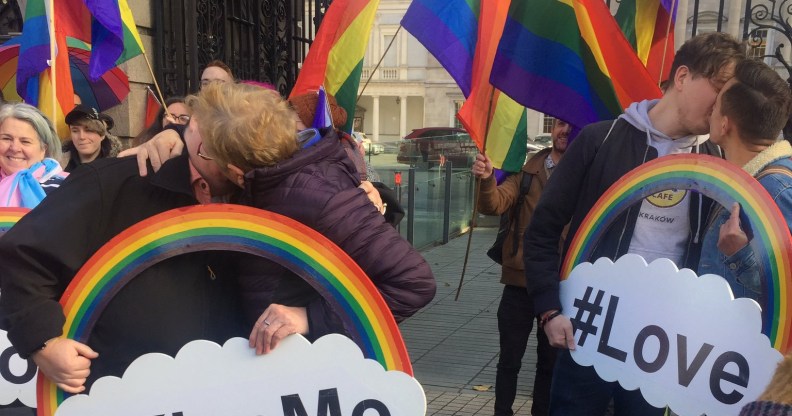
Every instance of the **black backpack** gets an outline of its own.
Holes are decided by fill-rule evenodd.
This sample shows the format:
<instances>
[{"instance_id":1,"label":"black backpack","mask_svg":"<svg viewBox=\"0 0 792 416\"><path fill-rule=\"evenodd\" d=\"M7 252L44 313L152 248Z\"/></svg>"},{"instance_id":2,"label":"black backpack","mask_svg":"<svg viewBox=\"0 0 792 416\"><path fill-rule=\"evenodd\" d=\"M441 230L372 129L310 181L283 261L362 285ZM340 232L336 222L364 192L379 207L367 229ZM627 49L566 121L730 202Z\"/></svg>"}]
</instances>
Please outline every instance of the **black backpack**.
<instances>
[{"instance_id":1,"label":"black backpack","mask_svg":"<svg viewBox=\"0 0 792 416\"><path fill-rule=\"evenodd\" d=\"M503 246L510 229L515 230L512 243L512 255L515 255L519 246L519 236L516 231L518 228L520 209L523 203L523 199L528 192L534 175L523 172L519 195L510 211L505 212L501 215L499 229L494 243L487 251L487 256L497 263L502 265L502 260ZM517 220L511 221L512 218Z\"/></svg>"}]
</instances>

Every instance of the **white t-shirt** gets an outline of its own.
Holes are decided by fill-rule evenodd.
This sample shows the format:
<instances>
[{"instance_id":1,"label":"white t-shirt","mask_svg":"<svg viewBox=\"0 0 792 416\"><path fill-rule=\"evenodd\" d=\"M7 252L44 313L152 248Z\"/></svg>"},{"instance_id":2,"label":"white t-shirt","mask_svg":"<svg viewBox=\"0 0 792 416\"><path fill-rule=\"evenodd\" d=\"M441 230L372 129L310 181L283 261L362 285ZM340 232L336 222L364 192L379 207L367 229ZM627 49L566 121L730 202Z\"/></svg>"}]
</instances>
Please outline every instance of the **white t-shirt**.
<instances>
[{"instance_id":1,"label":"white t-shirt","mask_svg":"<svg viewBox=\"0 0 792 416\"><path fill-rule=\"evenodd\" d=\"M638 217L628 252L641 255L649 263L658 258L667 258L673 261L677 266L681 266L690 232L690 220L689 216L690 198L690 191L673 189L657 193L643 200ZM658 149L658 157L673 154L690 153L697 140L696 136L673 140L663 137L658 138L653 134L648 134L649 145Z\"/></svg>"}]
</instances>

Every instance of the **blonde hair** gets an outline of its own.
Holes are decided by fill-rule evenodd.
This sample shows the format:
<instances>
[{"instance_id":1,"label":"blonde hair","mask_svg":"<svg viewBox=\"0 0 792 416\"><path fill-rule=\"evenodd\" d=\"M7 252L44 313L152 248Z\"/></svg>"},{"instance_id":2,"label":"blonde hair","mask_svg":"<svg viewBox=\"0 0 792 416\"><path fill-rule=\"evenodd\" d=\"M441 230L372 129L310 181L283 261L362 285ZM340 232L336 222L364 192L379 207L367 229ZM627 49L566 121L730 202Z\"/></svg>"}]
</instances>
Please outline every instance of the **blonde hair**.
<instances>
[{"instance_id":1,"label":"blonde hair","mask_svg":"<svg viewBox=\"0 0 792 416\"><path fill-rule=\"evenodd\" d=\"M186 102L199 126L199 131L208 154L224 169L231 163L246 172L255 168L274 165L292 156L298 149L293 111L277 92L259 87L245 84L213 83L203 88L198 94L187 97Z\"/></svg>"}]
</instances>

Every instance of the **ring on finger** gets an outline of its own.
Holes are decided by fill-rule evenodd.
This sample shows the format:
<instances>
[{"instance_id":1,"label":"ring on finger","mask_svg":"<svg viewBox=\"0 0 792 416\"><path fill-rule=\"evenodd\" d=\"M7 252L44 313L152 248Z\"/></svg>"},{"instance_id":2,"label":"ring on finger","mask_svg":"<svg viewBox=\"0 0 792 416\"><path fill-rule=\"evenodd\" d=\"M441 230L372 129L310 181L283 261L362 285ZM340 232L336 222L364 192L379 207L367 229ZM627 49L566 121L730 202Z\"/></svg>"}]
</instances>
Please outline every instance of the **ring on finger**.
<instances>
[{"instance_id":1,"label":"ring on finger","mask_svg":"<svg viewBox=\"0 0 792 416\"><path fill-rule=\"evenodd\" d=\"M265 327L270 325L271 323L265 319L264 321L263 319L263 323Z\"/></svg>"}]
</instances>

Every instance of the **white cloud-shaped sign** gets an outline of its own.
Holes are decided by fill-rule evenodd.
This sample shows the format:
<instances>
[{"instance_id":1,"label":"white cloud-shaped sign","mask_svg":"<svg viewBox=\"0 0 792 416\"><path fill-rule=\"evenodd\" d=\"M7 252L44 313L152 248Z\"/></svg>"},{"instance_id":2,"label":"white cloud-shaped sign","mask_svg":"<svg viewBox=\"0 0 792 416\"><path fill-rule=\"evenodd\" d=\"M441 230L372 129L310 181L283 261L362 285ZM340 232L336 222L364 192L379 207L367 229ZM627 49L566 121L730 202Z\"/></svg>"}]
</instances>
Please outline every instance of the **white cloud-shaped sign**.
<instances>
[{"instance_id":1,"label":"white cloud-shaped sign","mask_svg":"<svg viewBox=\"0 0 792 416\"><path fill-rule=\"evenodd\" d=\"M180 415L187 416L210 415L310 415L325 414L329 416L424 415L426 411L426 400L421 386L415 379L400 371L385 371L379 363L365 358L354 342L340 335L328 335L311 344L299 334L287 337L271 354L256 356L244 338L233 338L221 346L208 341L194 341L182 348L175 358L162 354L147 354L134 361L121 378L105 377L96 382L88 395L76 395L64 401L56 412L57 416L124 415Z\"/></svg>"},{"instance_id":2,"label":"white cloud-shaped sign","mask_svg":"<svg viewBox=\"0 0 792 416\"><path fill-rule=\"evenodd\" d=\"M32 408L36 408L36 379L37 369L33 361L23 360L12 346L7 337L7 332L0 330L0 404L5 405L11 404L17 399L24 405Z\"/></svg>"},{"instance_id":3,"label":"white cloud-shaped sign","mask_svg":"<svg viewBox=\"0 0 792 416\"><path fill-rule=\"evenodd\" d=\"M647 402L657 407L669 407L680 416L716 415L737 415L745 404L757 398L767 386L782 355L771 346L768 338L761 333L761 317L759 305L751 299L734 299L727 282L718 275L705 275L698 277L691 269L678 270L671 260L659 259L648 265L641 256L627 254L614 263L604 258L578 265L561 285L561 297L564 313L573 320L577 349L571 355L579 365L594 367L600 377L607 381L617 381L627 390L640 389Z\"/></svg>"}]
</instances>

